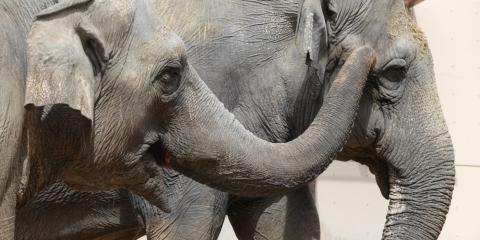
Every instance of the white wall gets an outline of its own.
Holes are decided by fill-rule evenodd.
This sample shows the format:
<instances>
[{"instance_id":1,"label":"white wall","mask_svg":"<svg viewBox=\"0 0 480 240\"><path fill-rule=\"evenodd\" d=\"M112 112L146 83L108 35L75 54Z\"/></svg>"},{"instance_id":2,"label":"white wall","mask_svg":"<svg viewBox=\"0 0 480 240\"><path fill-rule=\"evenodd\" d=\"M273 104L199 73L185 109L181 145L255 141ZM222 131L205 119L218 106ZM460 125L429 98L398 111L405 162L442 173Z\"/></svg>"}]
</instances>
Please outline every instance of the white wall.
<instances>
[{"instance_id":1,"label":"white wall","mask_svg":"<svg viewBox=\"0 0 480 240\"><path fill-rule=\"evenodd\" d=\"M452 205L443 231L440 240L480 240L480 161L476 153L480 148L480 89L480 19L480 0L464 0L460 1L444 0L430 0L420 3L416 8L417 20L429 39L429 44L434 57L438 88L443 108L455 148L456 160L457 180ZM322 240L349 240L380 239L387 209L388 202L382 198L373 178L365 168L353 163L335 163L319 179L317 187L318 197L318 209L322 226ZM224 240L236 240L227 221L219 239Z\"/></svg>"}]
</instances>

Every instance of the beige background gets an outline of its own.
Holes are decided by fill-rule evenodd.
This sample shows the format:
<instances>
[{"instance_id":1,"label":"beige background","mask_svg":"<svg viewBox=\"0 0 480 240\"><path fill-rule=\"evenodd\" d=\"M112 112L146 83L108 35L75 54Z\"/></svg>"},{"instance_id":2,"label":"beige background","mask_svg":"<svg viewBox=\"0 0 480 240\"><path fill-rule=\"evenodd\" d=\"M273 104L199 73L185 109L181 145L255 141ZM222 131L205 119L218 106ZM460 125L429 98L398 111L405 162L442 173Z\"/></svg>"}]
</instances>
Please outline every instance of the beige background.
<instances>
[{"instance_id":1,"label":"beige background","mask_svg":"<svg viewBox=\"0 0 480 240\"><path fill-rule=\"evenodd\" d=\"M480 161L476 153L480 150L479 140L480 130L480 0L463 0L459 1L445 0L430 0L420 3L416 8L417 20L429 39L429 43L435 60L435 67L440 97L444 112L454 144L456 155L457 180L452 205L443 231L440 240L480 240ZM388 202L382 198L371 174L364 168L354 163L334 163L326 173L319 178L317 189L318 195L318 209L322 225L322 240L359 240L380 239L382 232ZM219 240L232 240L236 239L227 220Z\"/></svg>"}]
</instances>

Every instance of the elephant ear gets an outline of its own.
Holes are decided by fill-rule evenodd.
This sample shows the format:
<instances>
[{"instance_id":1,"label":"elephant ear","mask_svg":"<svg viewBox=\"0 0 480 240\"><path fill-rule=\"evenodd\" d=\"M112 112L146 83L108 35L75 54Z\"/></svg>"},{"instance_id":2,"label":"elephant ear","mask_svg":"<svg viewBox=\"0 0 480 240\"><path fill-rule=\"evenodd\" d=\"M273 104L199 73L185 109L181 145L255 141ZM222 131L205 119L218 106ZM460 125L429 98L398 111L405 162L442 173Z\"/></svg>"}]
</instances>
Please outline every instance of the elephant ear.
<instances>
[{"instance_id":1,"label":"elephant ear","mask_svg":"<svg viewBox=\"0 0 480 240\"><path fill-rule=\"evenodd\" d=\"M296 100L294 110L293 137L300 135L310 124L316 115L322 104L323 96L326 90L326 85L324 82L325 71L328 59L328 39L327 28L322 8L322 4L321 0L304 0L301 6L298 16L297 24L296 43L298 51L306 57L307 73L302 85L300 94Z\"/></svg>"},{"instance_id":2,"label":"elephant ear","mask_svg":"<svg viewBox=\"0 0 480 240\"><path fill-rule=\"evenodd\" d=\"M316 70L324 71L328 55L328 42L326 22L324 17L321 2L320 0L305 0L298 15L296 39L298 49L307 57L307 64L311 64Z\"/></svg>"},{"instance_id":3,"label":"elephant ear","mask_svg":"<svg viewBox=\"0 0 480 240\"><path fill-rule=\"evenodd\" d=\"M28 67L26 87L26 104L27 111L33 107L41 107L51 105L65 105L80 112L86 119L93 120L94 94L95 78L99 71L98 66L105 60L103 44L93 28L79 25L80 17L75 15L77 9L93 0L66 0L58 3L38 14L28 38Z\"/></svg>"},{"instance_id":4,"label":"elephant ear","mask_svg":"<svg viewBox=\"0 0 480 240\"><path fill-rule=\"evenodd\" d=\"M90 159L93 155L93 129L95 88L102 75L102 70L106 60L104 46L101 36L91 22L84 16L91 0L77 0L75 1L63 1L40 13L34 22L28 37L28 65L26 89L26 120L25 125L28 144L28 158L39 171L48 171L46 165L63 166L69 161L73 161ZM41 186L44 179L40 176L30 176L36 179L37 186ZM48 176L54 173L45 172L41 175Z\"/></svg>"}]
</instances>

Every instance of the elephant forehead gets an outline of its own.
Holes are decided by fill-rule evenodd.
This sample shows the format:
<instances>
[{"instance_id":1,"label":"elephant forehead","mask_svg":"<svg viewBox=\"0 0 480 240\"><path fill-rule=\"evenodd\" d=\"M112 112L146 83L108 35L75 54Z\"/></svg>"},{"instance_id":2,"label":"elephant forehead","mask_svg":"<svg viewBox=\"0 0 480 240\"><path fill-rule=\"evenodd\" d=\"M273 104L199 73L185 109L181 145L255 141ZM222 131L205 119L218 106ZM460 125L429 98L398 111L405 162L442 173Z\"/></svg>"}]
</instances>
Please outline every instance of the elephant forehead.
<instances>
[{"instance_id":1,"label":"elephant forehead","mask_svg":"<svg viewBox=\"0 0 480 240\"><path fill-rule=\"evenodd\" d=\"M151 39L146 39L139 44L138 47L139 58L145 63L152 63L161 62L169 60L181 61L185 58L186 54L186 50L183 41L176 35L172 33L165 28L164 32L157 32L153 35Z\"/></svg>"},{"instance_id":2,"label":"elephant forehead","mask_svg":"<svg viewBox=\"0 0 480 240\"><path fill-rule=\"evenodd\" d=\"M207 44L223 34L224 24L218 20L231 5L230 1L216 0L212 1L184 0L180 1L176 0L163 0L161 1L155 1L153 9L155 15L159 16L164 19L164 24L174 31L186 41L195 42L196 46Z\"/></svg>"},{"instance_id":3,"label":"elephant forehead","mask_svg":"<svg viewBox=\"0 0 480 240\"><path fill-rule=\"evenodd\" d=\"M115 1L108 1L111 2L111 6L112 10L116 12L120 15L123 16L132 14L134 10L133 6L133 2L137 2L136 1L119 0Z\"/></svg>"},{"instance_id":4,"label":"elephant forehead","mask_svg":"<svg viewBox=\"0 0 480 240\"><path fill-rule=\"evenodd\" d=\"M393 10L392 16L389 23L389 38L394 40L398 39L402 37L407 37L411 40L417 45L419 49L421 54L425 55L428 51L428 46L426 38L423 32L419 28L416 22L407 12L404 6L397 3Z\"/></svg>"},{"instance_id":5,"label":"elephant forehead","mask_svg":"<svg viewBox=\"0 0 480 240\"><path fill-rule=\"evenodd\" d=\"M135 12L134 1L126 0L117 0L113 1L103 0L95 1L93 6L89 10L91 13L91 19L102 34L108 39L117 40L120 36L124 36L130 32L133 21L135 16Z\"/></svg>"},{"instance_id":6,"label":"elephant forehead","mask_svg":"<svg viewBox=\"0 0 480 240\"><path fill-rule=\"evenodd\" d=\"M135 33L135 38L141 39L140 41L153 43L158 42L163 42L174 39L176 35L166 26L164 21L161 15L155 14L152 10L152 5L150 1L142 0L136 0L134 8L135 8L135 12L133 21L133 25ZM163 46L166 43L162 43Z\"/></svg>"}]
</instances>

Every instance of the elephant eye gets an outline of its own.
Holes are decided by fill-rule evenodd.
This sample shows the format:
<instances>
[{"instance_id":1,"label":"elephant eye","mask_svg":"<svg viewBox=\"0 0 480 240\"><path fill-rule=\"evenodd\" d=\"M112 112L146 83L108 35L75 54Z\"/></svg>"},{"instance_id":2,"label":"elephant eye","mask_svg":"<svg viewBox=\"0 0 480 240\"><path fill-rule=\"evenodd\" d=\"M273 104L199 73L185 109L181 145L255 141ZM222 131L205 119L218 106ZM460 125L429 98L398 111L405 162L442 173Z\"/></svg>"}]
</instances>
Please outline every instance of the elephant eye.
<instances>
[{"instance_id":1,"label":"elephant eye","mask_svg":"<svg viewBox=\"0 0 480 240\"><path fill-rule=\"evenodd\" d=\"M402 59L394 59L385 65L382 72L382 76L392 82L399 82L406 78L406 61Z\"/></svg>"},{"instance_id":2,"label":"elephant eye","mask_svg":"<svg viewBox=\"0 0 480 240\"><path fill-rule=\"evenodd\" d=\"M161 90L164 95L170 95L176 92L180 85L181 79L181 69L178 67L168 66L156 77L154 82L159 84Z\"/></svg>"},{"instance_id":3,"label":"elephant eye","mask_svg":"<svg viewBox=\"0 0 480 240\"><path fill-rule=\"evenodd\" d=\"M384 66L381 70L377 76L378 80L380 99L384 102L390 104L398 102L402 96L405 88L405 81L407 70L407 62L403 59L393 59Z\"/></svg>"}]
</instances>

